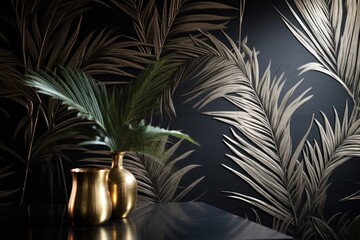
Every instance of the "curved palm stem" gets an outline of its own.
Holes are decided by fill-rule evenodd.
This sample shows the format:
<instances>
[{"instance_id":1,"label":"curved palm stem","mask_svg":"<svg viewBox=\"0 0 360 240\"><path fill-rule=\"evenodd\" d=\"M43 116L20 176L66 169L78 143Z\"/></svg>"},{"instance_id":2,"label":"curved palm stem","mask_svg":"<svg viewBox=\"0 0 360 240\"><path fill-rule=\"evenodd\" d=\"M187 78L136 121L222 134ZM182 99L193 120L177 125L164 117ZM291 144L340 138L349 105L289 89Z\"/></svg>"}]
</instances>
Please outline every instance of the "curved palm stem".
<instances>
[{"instance_id":1,"label":"curved palm stem","mask_svg":"<svg viewBox=\"0 0 360 240\"><path fill-rule=\"evenodd\" d=\"M33 110L33 105L31 101L29 105L30 106L29 113L28 111L29 115L28 117L30 121L29 122L30 126L27 138L29 139L26 142L30 143L27 147L26 167L24 179L20 201L20 206L22 206L24 202L24 199L29 176L30 166L32 157L33 149L33 145L35 137L36 130L38 125L39 114L40 112L40 108L36 108L35 114Z\"/></svg>"}]
</instances>

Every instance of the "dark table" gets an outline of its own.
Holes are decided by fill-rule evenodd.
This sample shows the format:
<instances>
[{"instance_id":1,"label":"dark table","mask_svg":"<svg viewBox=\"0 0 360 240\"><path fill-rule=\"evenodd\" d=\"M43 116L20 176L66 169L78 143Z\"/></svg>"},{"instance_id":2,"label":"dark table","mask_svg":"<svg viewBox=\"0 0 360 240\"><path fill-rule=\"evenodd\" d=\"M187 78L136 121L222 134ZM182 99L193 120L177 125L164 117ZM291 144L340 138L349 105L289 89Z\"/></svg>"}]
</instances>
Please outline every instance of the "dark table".
<instances>
[{"instance_id":1,"label":"dark table","mask_svg":"<svg viewBox=\"0 0 360 240\"><path fill-rule=\"evenodd\" d=\"M135 210L129 218L125 219L112 219L103 225L99 226L72 226L70 221L67 216L67 209L65 205L14 207L0 208L0 239L33 239L35 240L40 239L61 240L66 239L77 240L81 239L92 240L111 240L115 239L124 240L146 239L151 240L164 240L171 239L178 240L202 239L206 240L249 239L292 239L291 237L277 232L271 229L201 202L176 202L178 203L144 204L138 204Z\"/></svg>"}]
</instances>

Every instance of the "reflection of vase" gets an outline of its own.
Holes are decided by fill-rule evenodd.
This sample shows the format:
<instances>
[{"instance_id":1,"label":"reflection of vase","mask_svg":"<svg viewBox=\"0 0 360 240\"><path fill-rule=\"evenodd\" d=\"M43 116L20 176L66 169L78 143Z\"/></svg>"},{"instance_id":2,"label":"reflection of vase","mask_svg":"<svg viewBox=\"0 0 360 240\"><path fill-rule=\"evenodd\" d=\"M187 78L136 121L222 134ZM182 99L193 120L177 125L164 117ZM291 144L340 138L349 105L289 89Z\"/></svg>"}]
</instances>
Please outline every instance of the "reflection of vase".
<instances>
[{"instance_id":1,"label":"reflection of vase","mask_svg":"<svg viewBox=\"0 0 360 240\"><path fill-rule=\"evenodd\" d=\"M129 218L117 219L116 221L112 221L111 230L113 239L126 240L134 240L138 239L138 238L135 225L134 224L130 216Z\"/></svg>"},{"instance_id":2,"label":"reflection of vase","mask_svg":"<svg viewBox=\"0 0 360 240\"><path fill-rule=\"evenodd\" d=\"M74 224L97 225L104 223L111 217L112 210L112 206L107 182L110 169L90 168L77 168L71 170L73 180L72 189L68 206L68 214Z\"/></svg>"},{"instance_id":3,"label":"reflection of vase","mask_svg":"<svg viewBox=\"0 0 360 240\"><path fill-rule=\"evenodd\" d=\"M106 224L105 226L85 227L77 227L69 228L69 231L67 236L67 240L113 240L112 232L108 229L107 230Z\"/></svg>"},{"instance_id":4,"label":"reflection of vase","mask_svg":"<svg viewBox=\"0 0 360 240\"><path fill-rule=\"evenodd\" d=\"M136 228L130 217L129 218L119 219L114 220L106 224L99 226L89 226L73 227L69 228L67 235L67 240L134 240L139 239L137 235Z\"/></svg>"},{"instance_id":5,"label":"reflection of vase","mask_svg":"<svg viewBox=\"0 0 360 240\"><path fill-rule=\"evenodd\" d=\"M123 168L123 158L126 152L118 152L113 155L112 164L109 175L109 182L108 180L110 194L113 207L113 216L120 218L125 218L130 215L134 208L136 203L137 195L137 182L135 178L132 173L127 170Z\"/></svg>"}]
</instances>

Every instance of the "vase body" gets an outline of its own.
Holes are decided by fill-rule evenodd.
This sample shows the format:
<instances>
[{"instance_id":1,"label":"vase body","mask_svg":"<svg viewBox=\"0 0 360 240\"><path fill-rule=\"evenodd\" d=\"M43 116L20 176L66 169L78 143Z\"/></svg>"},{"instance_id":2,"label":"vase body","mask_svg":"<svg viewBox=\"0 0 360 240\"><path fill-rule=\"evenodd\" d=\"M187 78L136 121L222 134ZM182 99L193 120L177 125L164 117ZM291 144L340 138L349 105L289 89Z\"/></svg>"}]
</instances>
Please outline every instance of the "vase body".
<instances>
[{"instance_id":1,"label":"vase body","mask_svg":"<svg viewBox=\"0 0 360 240\"><path fill-rule=\"evenodd\" d=\"M108 177L110 169L92 168L77 168L71 170L73 180L71 193L68 205L68 214L74 225L99 225L104 223L110 219L112 212L112 205L110 195L108 188Z\"/></svg>"},{"instance_id":2,"label":"vase body","mask_svg":"<svg viewBox=\"0 0 360 240\"><path fill-rule=\"evenodd\" d=\"M137 182L135 178L132 173L127 170L123 167L123 158L126 152L119 152L112 155L112 165L110 169L108 182L109 188L112 204L113 217L120 218L125 218L129 216L133 210L136 204L137 196Z\"/></svg>"}]
</instances>

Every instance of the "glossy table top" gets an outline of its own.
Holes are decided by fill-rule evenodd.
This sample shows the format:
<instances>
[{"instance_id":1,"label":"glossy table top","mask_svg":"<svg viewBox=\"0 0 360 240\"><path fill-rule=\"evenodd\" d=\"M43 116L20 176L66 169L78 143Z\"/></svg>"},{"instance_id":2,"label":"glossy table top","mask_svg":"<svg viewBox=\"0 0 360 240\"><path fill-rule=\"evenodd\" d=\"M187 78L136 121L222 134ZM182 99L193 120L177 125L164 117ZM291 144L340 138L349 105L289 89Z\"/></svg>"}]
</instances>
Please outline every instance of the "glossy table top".
<instances>
[{"instance_id":1,"label":"glossy table top","mask_svg":"<svg viewBox=\"0 0 360 240\"><path fill-rule=\"evenodd\" d=\"M292 239L291 237L277 232L271 229L201 202L176 202L178 203L144 204L138 204L135 210L129 218L125 219L112 219L106 223L100 226L71 226L71 222L67 216L67 209L65 205L40 206L22 207L24 208L14 207L0 208L0 239L45 239L58 240L66 239L77 240L81 239L92 240L111 240L115 239L124 240L146 239L163 240L172 239L176 240L199 239L209 240L246 239Z\"/></svg>"}]
</instances>

